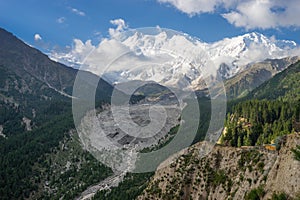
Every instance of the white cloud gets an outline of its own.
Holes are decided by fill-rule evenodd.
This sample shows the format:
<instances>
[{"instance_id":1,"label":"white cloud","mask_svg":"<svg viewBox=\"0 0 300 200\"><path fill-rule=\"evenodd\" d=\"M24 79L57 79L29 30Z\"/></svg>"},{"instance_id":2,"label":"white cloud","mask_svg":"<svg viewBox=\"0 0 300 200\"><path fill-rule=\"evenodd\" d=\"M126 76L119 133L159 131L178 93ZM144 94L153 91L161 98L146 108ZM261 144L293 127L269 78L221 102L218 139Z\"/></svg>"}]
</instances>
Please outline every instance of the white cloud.
<instances>
[{"instance_id":1,"label":"white cloud","mask_svg":"<svg viewBox=\"0 0 300 200\"><path fill-rule=\"evenodd\" d=\"M85 69L97 74L101 74L103 67L107 66L111 60L115 58L124 53L129 51L129 48L125 46L125 45L114 39L123 31L129 27L127 25L123 19L114 19L109 22L117 28L109 28L110 39L106 38L102 39L98 45L94 46L90 39L84 42L79 39L74 39L72 48L68 48L60 50L56 49L52 52L50 56L53 60L64 63L65 64L77 68L81 67L83 69L88 66L88 69ZM101 36L101 32L95 32L94 34L96 37ZM88 56L89 60L85 60Z\"/></svg>"},{"instance_id":2,"label":"white cloud","mask_svg":"<svg viewBox=\"0 0 300 200\"><path fill-rule=\"evenodd\" d=\"M161 3L168 3L174 6L181 11L188 14L192 16L193 15L208 12L212 12L214 11L216 6L219 4L220 0L157 0Z\"/></svg>"},{"instance_id":3,"label":"white cloud","mask_svg":"<svg viewBox=\"0 0 300 200\"><path fill-rule=\"evenodd\" d=\"M263 29L283 27L289 27L293 26L298 27L300 26L300 4L298 0L284 0L286 1L278 0L157 0L158 2L163 3L167 3L172 5L179 10L191 16L198 14L205 13L215 13L219 14L223 17L230 23L238 27L243 27L247 29L252 29L259 28Z\"/></svg>"},{"instance_id":4,"label":"white cloud","mask_svg":"<svg viewBox=\"0 0 300 200\"><path fill-rule=\"evenodd\" d=\"M82 11L79 10L75 8L70 8L71 11L76 14L80 16L85 16L86 14Z\"/></svg>"},{"instance_id":5,"label":"white cloud","mask_svg":"<svg viewBox=\"0 0 300 200\"><path fill-rule=\"evenodd\" d=\"M110 23L113 25L118 26L115 29L111 28L109 28L109 33L111 37L116 37L119 33L128 28L128 26L123 19L113 19L115 20L110 20Z\"/></svg>"},{"instance_id":6,"label":"white cloud","mask_svg":"<svg viewBox=\"0 0 300 200\"><path fill-rule=\"evenodd\" d=\"M245 27L246 29L250 29L258 27L261 28L275 28L277 24L276 23L276 14L271 12L270 7L270 2L266 1L251 1L247 2L244 2L238 5L237 9L238 10L228 13L221 15L231 23L238 27Z\"/></svg>"},{"instance_id":7,"label":"white cloud","mask_svg":"<svg viewBox=\"0 0 300 200\"><path fill-rule=\"evenodd\" d=\"M53 51L52 52L50 56L51 58L52 59L58 62L61 62L65 64L73 67L76 68L80 67L83 63L85 58L95 49L95 46L92 45L91 40L87 40L85 43L78 39L74 39L73 42L73 46L71 47L67 47L64 49L56 49Z\"/></svg>"},{"instance_id":8,"label":"white cloud","mask_svg":"<svg viewBox=\"0 0 300 200\"><path fill-rule=\"evenodd\" d=\"M38 41L42 40L42 36L41 38L40 34L35 34L34 36L34 40L37 41Z\"/></svg>"},{"instance_id":9,"label":"white cloud","mask_svg":"<svg viewBox=\"0 0 300 200\"><path fill-rule=\"evenodd\" d=\"M57 23L61 24L65 22L66 20L66 18L65 17L61 17L56 20L57 22Z\"/></svg>"}]
</instances>

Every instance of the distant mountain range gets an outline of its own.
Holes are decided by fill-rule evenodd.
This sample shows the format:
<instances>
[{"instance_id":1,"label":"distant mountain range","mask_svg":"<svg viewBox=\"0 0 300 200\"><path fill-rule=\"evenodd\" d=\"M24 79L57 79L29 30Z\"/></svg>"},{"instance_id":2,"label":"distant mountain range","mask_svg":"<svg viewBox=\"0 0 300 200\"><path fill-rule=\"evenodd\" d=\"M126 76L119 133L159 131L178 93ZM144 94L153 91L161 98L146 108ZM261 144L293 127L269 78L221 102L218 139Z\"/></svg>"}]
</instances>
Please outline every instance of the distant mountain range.
<instances>
[{"instance_id":1,"label":"distant mountain range","mask_svg":"<svg viewBox=\"0 0 300 200\"><path fill-rule=\"evenodd\" d=\"M275 67L279 63L275 60L287 57L291 57L298 54L299 47L294 41L282 40L278 40L274 38L269 38L259 33L254 32L232 38L228 38L212 43L207 43L203 42L184 34L162 29L156 29L153 34L150 31L136 30L126 33L119 39L114 38L110 39L106 39L97 46L93 46L89 44L80 43L74 52L70 52L66 54L51 54L52 58L72 65L84 62L84 68L96 74L102 75L106 80L112 84L132 80L154 81L163 85L182 88L190 87L196 90L203 89L203 80L205 76L204 70L208 71L213 70L213 65L219 72L222 78L226 80L231 78L250 68L249 66L259 62L270 62L275 58L274 65L271 74L277 73L293 62L291 61ZM129 54L123 55L120 62L103 71L102 69L107 66L100 66L104 63L107 64L125 53ZM85 61L87 54L86 52L88 48L91 53Z\"/></svg>"}]
</instances>

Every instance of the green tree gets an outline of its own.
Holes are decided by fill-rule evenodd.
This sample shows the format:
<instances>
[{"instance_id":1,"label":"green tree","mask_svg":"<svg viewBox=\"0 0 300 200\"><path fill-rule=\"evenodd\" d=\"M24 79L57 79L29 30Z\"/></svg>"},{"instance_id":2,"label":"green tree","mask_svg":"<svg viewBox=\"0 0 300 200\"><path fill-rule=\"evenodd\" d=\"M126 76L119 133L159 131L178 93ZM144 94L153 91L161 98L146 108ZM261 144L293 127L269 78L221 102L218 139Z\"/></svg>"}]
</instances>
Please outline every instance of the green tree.
<instances>
[{"instance_id":1,"label":"green tree","mask_svg":"<svg viewBox=\"0 0 300 200\"><path fill-rule=\"evenodd\" d=\"M296 148L291 150L294 154L294 158L299 161L300 161L300 145L296 145L298 146Z\"/></svg>"},{"instance_id":2,"label":"green tree","mask_svg":"<svg viewBox=\"0 0 300 200\"><path fill-rule=\"evenodd\" d=\"M272 195L272 199L270 200L285 200L289 199L288 195L284 193L280 193L280 194L275 193Z\"/></svg>"},{"instance_id":3,"label":"green tree","mask_svg":"<svg viewBox=\"0 0 300 200\"><path fill-rule=\"evenodd\" d=\"M245 199L246 200L257 200L262 199L265 194L264 188L263 186L259 186L258 188L253 189L248 193L246 194Z\"/></svg>"},{"instance_id":4,"label":"green tree","mask_svg":"<svg viewBox=\"0 0 300 200\"><path fill-rule=\"evenodd\" d=\"M238 137L238 142L237 146L240 147L242 146L242 142L241 139L242 141L241 137Z\"/></svg>"}]
</instances>

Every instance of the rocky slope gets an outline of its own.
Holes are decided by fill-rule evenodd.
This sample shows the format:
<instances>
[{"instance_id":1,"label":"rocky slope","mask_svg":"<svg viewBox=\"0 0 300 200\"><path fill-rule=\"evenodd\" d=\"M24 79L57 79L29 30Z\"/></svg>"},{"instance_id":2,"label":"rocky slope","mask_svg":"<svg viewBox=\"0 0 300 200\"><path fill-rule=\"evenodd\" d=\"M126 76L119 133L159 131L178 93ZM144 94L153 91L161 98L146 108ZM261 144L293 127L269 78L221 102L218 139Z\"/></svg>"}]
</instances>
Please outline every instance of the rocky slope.
<instances>
[{"instance_id":1,"label":"rocky slope","mask_svg":"<svg viewBox=\"0 0 300 200\"><path fill-rule=\"evenodd\" d=\"M244 199L247 194L252 190L261 189L261 199L270 199L274 193L283 193L288 194L291 198L295 198L298 194L300 190L300 170L299 172L300 162L293 159L293 154L290 150L300 143L300 133L288 135L284 143L279 151L270 151L263 148L255 147L234 148L230 147L216 146L208 156L202 158L199 153L202 143L198 143L190 148L185 150L173 160L169 162L168 166L157 171L150 183L143 193L138 199L239 199Z\"/></svg>"},{"instance_id":2,"label":"rocky slope","mask_svg":"<svg viewBox=\"0 0 300 200\"><path fill-rule=\"evenodd\" d=\"M251 91L266 81L272 78L273 76L282 71L299 60L299 57L288 57L281 59L268 59L264 61L252 64L245 67L246 69L233 77L225 81L225 85L227 96L230 99L247 95Z\"/></svg>"},{"instance_id":3,"label":"rocky slope","mask_svg":"<svg viewBox=\"0 0 300 200\"><path fill-rule=\"evenodd\" d=\"M288 99L292 99L296 100L299 99L300 95L300 83L299 79L300 71L300 62L296 62L280 73L276 74L273 78L265 82L248 94L247 98L250 99L281 99L279 98Z\"/></svg>"}]
</instances>

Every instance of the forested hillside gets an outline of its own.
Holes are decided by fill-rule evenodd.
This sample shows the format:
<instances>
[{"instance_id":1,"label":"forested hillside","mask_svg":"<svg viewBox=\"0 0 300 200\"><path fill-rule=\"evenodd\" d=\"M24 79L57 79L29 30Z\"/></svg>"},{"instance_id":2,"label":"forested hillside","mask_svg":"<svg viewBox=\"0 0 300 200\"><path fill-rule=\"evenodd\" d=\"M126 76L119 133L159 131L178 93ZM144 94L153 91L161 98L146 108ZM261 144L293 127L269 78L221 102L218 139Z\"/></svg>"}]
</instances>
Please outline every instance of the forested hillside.
<instances>
[{"instance_id":1,"label":"forested hillside","mask_svg":"<svg viewBox=\"0 0 300 200\"><path fill-rule=\"evenodd\" d=\"M230 113L228 113L225 124L225 128L222 135L221 139L221 143L232 146L238 147L243 146L260 145L273 143L279 136L283 136L288 134L294 131L297 122L300 122L300 100L296 101L292 100L291 101L273 100L250 100L243 102L239 103L232 108Z\"/></svg>"},{"instance_id":2,"label":"forested hillside","mask_svg":"<svg viewBox=\"0 0 300 200\"><path fill-rule=\"evenodd\" d=\"M58 150L59 145L67 145L65 138L73 138L70 131L75 128L73 120L71 108L72 102L71 96L74 82L78 71L69 67L53 61L39 51L29 46L4 29L0 29L0 125L0 199L22 199L31 197L39 199L49 197L55 197L59 198L63 196L67 199L74 197L91 184L106 178L111 172L94 158L86 151L82 149L78 140L74 144L72 148L77 149L77 152L72 151L68 151L65 156L74 159L78 163L77 168L66 170L67 159L62 163L60 167L56 167L53 173L49 173L54 166L53 160ZM112 91L112 86L100 79L97 90L95 100L98 103L107 100ZM82 72L87 80L79 80L83 87L89 87L89 84L99 79L97 76L87 72ZM60 186L56 179L65 180L76 179L64 187ZM45 193L41 193L41 188L49 187L54 185L62 188L58 190L51 188ZM79 179L87 179L81 183L77 181ZM98 174L96 179L90 177L94 175ZM64 172L64 176L57 175Z\"/></svg>"},{"instance_id":3,"label":"forested hillside","mask_svg":"<svg viewBox=\"0 0 300 200\"><path fill-rule=\"evenodd\" d=\"M299 130L300 114L300 64L298 61L282 72L276 75L271 79L254 90L247 96L241 99L231 102L225 124L225 128L222 136L220 142L227 145L236 146L261 145L279 142L280 137Z\"/></svg>"}]
</instances>

